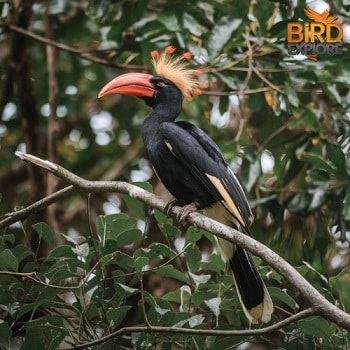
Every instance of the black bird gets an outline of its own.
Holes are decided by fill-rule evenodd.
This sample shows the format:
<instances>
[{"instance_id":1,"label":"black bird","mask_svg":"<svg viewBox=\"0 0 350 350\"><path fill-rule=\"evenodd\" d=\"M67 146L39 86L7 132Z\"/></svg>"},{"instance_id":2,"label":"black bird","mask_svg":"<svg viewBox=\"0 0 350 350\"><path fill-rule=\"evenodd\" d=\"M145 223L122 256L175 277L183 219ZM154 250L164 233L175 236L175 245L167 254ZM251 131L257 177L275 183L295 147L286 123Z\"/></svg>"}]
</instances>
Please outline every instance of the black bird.
<instances>
[{"instance_id":1,"label":"black bird","mask_svg":"<svg viewBox=\"0 0 350 350\"><path fill-rule=\"evenodd\" d=\"M213 140L200 129L192 124L185 121L175 121L182 109L183 99L188 99L200 93L200 84L193 74L198 72L189 69L186 61L189 57L188 53L178 57L172 56L174 48L168 46L165 51L160 54L156 51L152 51L153 63L157 76L141 73L129 73L118 76L103 87L98 97L110 94L126 94L135 96L144 100L153 109L144 120L142 127L143 140L148 153L149 159L158 177L175 199L168 204L168 209L175 205L183 206L182 216L178 219L183 221L189 213L197 209L202 210L204 214L222 223L236 228L246 234L251 235L249 227L253 220L253 215L243 190L236 177L224 159L220 150ZM273 311L273 305L269 294L260 276L249 252L225 240L218 238L218 246L224 259L229 262L243 309L250 323L269 322Z\"/></svg>"}]
</instances>

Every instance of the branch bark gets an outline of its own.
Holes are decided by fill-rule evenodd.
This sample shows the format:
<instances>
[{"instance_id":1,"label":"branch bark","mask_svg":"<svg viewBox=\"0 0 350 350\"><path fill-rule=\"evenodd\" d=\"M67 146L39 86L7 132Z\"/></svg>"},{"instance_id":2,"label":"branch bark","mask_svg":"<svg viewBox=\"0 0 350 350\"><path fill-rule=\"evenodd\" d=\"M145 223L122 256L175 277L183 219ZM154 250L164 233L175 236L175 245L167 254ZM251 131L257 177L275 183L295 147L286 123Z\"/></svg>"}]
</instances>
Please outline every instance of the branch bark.
<instances>
[{"instance_id":1,"label":"branch bark","mask_svg":"<svg viewBox=\"0 0 350 350\"><path fill-rule=\"evenodd\" d=\"M234 229L206 217L198 213L193 213L188 216L188 222L198 227L210 232L219 237L239 245L251 252L262 259L279 273L296 288L297 288L303 297L309 302L314 313L319 315L350 331L350 315L332 304L326 299L305 279L286 261L273 251L266 246L250 237ZM51 162L43 160L32 155L16 152L16 155L22 160L40 167L54 174L68 183L88 193L105 192L115 192L127 194L134 198L139 200L146 204L163 212L167 203L163 200L155 195L147 191L129 183L120 181L88 181L70 172L64 168ZM172 215L176 216L181 212L179 207L172 208Z\"/></svg>"}]
</instances>

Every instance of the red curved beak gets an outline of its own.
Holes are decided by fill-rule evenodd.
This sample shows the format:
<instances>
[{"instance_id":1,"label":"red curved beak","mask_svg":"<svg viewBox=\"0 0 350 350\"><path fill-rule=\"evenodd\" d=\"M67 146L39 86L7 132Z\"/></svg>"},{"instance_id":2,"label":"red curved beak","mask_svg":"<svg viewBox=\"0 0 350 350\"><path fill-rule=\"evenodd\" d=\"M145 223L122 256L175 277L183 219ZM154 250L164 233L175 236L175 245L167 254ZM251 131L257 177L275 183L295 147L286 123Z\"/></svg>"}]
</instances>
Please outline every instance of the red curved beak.
<instances>
[{"instance_id":1,"label":"red curved beak","mask_svg":"<svg viewBox=\"0 0 350 350\"><path fill-rule=\"evenodd\" d=\"M111 94L125 94L132 95L138 97L152 97L154 93L154 89L150 81L153 76L149 74L141 73L127 73L119 76L115 78L105 85L99 93L98 96L99 98L106 95Z\"/></svg>"}]
</instances>

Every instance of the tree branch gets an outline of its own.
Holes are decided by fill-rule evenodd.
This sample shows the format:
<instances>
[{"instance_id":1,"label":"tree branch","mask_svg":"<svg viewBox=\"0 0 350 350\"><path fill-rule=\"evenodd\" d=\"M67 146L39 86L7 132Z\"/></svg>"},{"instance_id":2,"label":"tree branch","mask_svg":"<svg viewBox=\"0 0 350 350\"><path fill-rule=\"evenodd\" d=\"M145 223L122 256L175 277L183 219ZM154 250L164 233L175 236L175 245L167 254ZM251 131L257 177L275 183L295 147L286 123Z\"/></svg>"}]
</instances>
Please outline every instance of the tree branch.
<instances>
[{"instance_id":1,"label":"tree branch","mask_svg":"<svg viewBox=\"0 0 350 350\"><path fill-rule=\"evenodd\" d=\"M326 299L305 279L287 262L277 254L266 246L250 237L234 229L206 217L198 213L193 213L188 216L188 222L198 227L210 232L217 236L233 243L237 244L251 252L262 259L272 267L294 286L298 289L301 294L310 304L314 312L344 328L350 331L350 315L332 304ZM90 193L99 192L115 192L127 194L134 198L139 200L146 204L163 212L167 203L163 200L155 195L147 191L129 183L120 181L88 181L70 172L64 168L51 162L43 160L32 155L16 152L16 156L25 161L38 166L54 174L70 184L82 190ZM172 210L172 214L176 216L180 213L181 209L175 206Z\"/></svg>"},{"instance_id":2,"label":"tree branch","mask_svg":"<svg viewBox=\"0 0 350 350\"><path fill-rule=\"evenodd\" d=\"M109 60L94 56L92 54L76 48L63 44L54 41L28 30L12 24L0 24L0 26L9 28L12 31L33 39L37 41L56 48L79 56L83 59L99 64L112 67L126 69L126 68L131 69L140 70L149 70L150 68L145 66L139 65L132 65L112 62Z\"/></svg>"},{"instance_id":3,"label":"tree branch","mask_svg":"<svg viewBox=\"0 0 350 350\"><path fill-rule=\"evenodd\" d=\"M8 213L1 217L0 224L0 229L4 228L21 220L25 219L31 214L37 213L37 212L46 208L50 205L57 202L58 200L63 198L77 191L76 187L70 185L50 195L49 195L42 199L32 204L27 207L20 210Z\"/></svg>"},{"instance_id":4,"label":"tree branch","mask_svg":"<svg viewBox=\"0 0 350 350\"><path fill-rule=\"evenodd\" d=\"M155 326L149 325L145 326L127 327L122 328L108 335L96 340L82 344L76 345L71 348L67 348L67 350L82 349L103 343L112 338L128 333L145 333L143 332L178 334L200 335L207 336L257 336L266 334L279 329L289 324L312 315L314 314L314 310L312 308L308 308L279 322L267 327L257 329L237 330L214 330L191 328L166 327L162 326Z\"/></svg>"}]
</instances>

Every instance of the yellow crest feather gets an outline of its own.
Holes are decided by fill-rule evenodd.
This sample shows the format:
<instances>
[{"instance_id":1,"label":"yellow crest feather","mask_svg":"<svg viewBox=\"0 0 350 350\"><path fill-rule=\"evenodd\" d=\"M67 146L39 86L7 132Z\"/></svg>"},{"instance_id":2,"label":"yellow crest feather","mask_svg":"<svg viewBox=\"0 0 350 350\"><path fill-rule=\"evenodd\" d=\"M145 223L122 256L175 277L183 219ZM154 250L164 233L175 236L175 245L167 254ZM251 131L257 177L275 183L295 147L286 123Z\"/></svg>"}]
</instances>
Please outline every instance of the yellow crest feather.
<instances>
[{"instance_id":1,"label":"yellow crest feather","mask_svg":"<svg viewBox=\"0 0 350 350\"><path fill-rule=\"evenodd\" d=\"M188 59L190 54L188 52L182 56L173 56L172 53L176 50L172 46L168 46L161 54L156 51L151 52L152 59L152 63L155 71L157 75L165 78L173 82L181 92L186 100L191 100L193 96L201 94L200 88L201 84L198 80L196 76L199 71L191 69L189 65Z\"/></svg>"}]
</instances>

